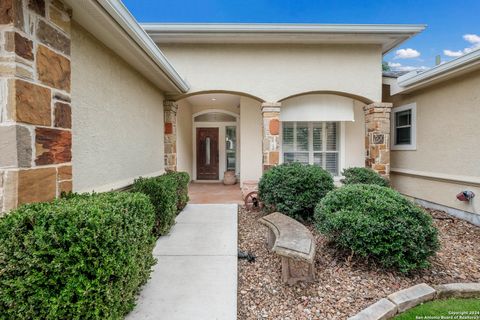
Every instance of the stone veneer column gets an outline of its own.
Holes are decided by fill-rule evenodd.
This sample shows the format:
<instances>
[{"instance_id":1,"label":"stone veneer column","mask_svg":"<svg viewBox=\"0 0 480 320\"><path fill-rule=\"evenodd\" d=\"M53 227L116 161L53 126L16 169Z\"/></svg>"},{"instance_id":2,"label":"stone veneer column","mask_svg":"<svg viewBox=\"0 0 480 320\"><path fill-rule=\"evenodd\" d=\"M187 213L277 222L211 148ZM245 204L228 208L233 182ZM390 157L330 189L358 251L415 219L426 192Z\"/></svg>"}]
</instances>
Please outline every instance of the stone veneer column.
<instances>
[{"instance_id":1,"label":"stone veneer column","mask_svg":"<svg viewBox=\"0 0 480 320\"><path fill-rule=\"evenodd\" d=\"M267 103L262 104L263 132L263 170L264 172L273 166L279 164L279 140L280 120L279 122L280 109L281 103Z\"/></svg>"},{"instance_id":2,"label":"stone veneer column","mask_svg":"<svg viewBox=\"0 0 480 320\"><path fill-rule=\"evenodd\" d=\"M365 166L371 168L383 176L389 179L390 169L390 130L391 132L390 120L392 104L390 103L373 103L364 107L365 115L366 135L365 139L366 157Z\"/></svg>"},{"instance_id":3,"label":"stone veneer column","mask_svg":"<svg viewBox=\"0 0 480 320\"><path fill-rule=\"evenodd\" d=\"M48 201L60 195L62 191L68 192L72 189L70 80L71 76L70 61L70 25L71 11L59 0L0 0L0 213L14 208L21 204L42 201Z\"/></svg>"},{"instance_id":4,"label":"stone veneer column","mask_svg":"<svg viewBox=\"0 0 480 320\"><path fill-rule=\"evenodd\" d=\"M170 171L176 171L177 167L176 142L177 136L176 131L177 121L176 121L178 105L175 101L165 100L164 103L164 150L165 166L165 170Z\"/></svg>"}]
</instances>

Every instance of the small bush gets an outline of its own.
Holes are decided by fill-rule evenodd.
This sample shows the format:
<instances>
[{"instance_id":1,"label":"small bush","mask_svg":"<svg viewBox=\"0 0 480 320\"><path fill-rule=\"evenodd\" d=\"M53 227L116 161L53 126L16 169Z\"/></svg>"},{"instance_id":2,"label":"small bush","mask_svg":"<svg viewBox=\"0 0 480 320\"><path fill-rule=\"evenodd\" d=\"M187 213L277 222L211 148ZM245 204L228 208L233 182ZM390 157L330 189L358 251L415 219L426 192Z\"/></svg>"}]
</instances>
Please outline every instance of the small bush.
<instances>
[{"instance_id":1,"label":"small bush","mask_svg":"<svg viewBox=\"0 0 480 320\"><path fill-rule=\"evenodd\" d=\"M420 208L392 189L375 185L348 185L331 192L320 202L315 211L316 228L343 249L348 249L358 256L372 258L387 268L395 268L404 273L429 266L428 258L434 255L439 248L437 229L433 226L431 217Z\"/></svg>"},{"instance_id":2,"label":"small bush","mask_svg":"<svg viewBox=\"0 0 480 320\"><path fill-rule=\"evenodd\" d=\"M190 177L188 173L184 172L183 172L170 171L166 174L171 176L176 180L177 184L176 189L177 187L177 214L181 212L185 207L189 200L188 193L188 186L190 182Z\"/></svg>"},{"instance_id":3,"label":"small bush","mask_svg":"<svg viewBox=\"0 0 480 320\"><path fill-rule=\"evenodd\" d=\"M151 268L155 261L152 255L155 238L152 234L154 219L154 209L147 197L141 194L125 193L107 193L95 195L86 195L56 200L50 203L42 203L26 205L0 218L0 318L5 319L121 319L133 308L139 287L148 280Z\"/></svg>"},{"instance_id":4,"label":"small bush","mask_svg":"<svg viewBox=\"0 0 480 320\"><path fill-rule=\"evenodd\" d=\"M276 166L264 173L259 183L259 195L266 206L276 210L292 217L307 220L312 219L315 206L329 191L334 189L333 178L327 171L317 166L300 164L301 163L292 163Z\"/></svg>"},{"instance_id":5,"label":"small bush","mask_svg":"<svg viewBox=\"0 0 480 320\"><path fill-rule=\"evenodd\" d=\"M342 175L346 178L342 180L342 183L347 184L370 184L382 186L386 187L390 186L388 180L384 178L376 172L370 168L356 167L351 167L343 170Z\"/></svg>"},{"instance_id":6,"label":"small bush","mask_svg":"<svg viewBox=\"0 0 480 320\"><path fill-rule=\"evenodd\" d=\"M147 195L150 199L155 209L156 214L153 232L157 237L168 233L171 227L174 223L177 212L177 187L178 183L176 178L170 174L165 174L157 177L147 178L140 178L135 180L132 189L133 192L139 192Z\"/></svg>"}]
</instances>

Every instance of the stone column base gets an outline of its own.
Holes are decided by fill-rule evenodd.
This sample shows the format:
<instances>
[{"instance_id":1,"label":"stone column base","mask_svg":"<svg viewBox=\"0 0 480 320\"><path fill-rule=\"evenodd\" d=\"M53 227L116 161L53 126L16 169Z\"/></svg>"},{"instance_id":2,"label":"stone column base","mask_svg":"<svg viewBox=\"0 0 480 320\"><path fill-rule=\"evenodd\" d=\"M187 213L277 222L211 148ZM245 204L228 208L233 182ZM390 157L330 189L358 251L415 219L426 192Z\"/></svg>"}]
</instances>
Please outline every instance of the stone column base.
<instances>
[{"instance_id":1,"label":"stone column base","mask_svg":"<svg viewBox=\"0 0 480 320\"><path fill-rule=\"evenodd\" d=\"M365 166L371 168L384 177L389 178L390 170L390 133L391 129L390 124L390 120L392 104L390 103L373 103L364 107L365 117L365 143L366 153Z\"/></svg>"},{"instance_id":2,"label":"stone column base","mask_svg":"<svg viewBox=\"0 0 480 320\"><path fill-rule=\"evenodd\" d=\"M178 104L174 101L164 100L164 148L165 170L168 171L177 171L177 154L176 150L177 128L177 116Z\"/></svg>"},{"instance_id":3,"label":"stone column base","mask_svg":"<svg viewBox=\"0 0 480 320\"><path fill-rule=\"evenodd\" d=\"M263 103L262 106L263 128L263 172L274 166L279 164L279 147L280 142L279 137L280 123L279 119L281 103Z\"/></svg>"}]
</instances>

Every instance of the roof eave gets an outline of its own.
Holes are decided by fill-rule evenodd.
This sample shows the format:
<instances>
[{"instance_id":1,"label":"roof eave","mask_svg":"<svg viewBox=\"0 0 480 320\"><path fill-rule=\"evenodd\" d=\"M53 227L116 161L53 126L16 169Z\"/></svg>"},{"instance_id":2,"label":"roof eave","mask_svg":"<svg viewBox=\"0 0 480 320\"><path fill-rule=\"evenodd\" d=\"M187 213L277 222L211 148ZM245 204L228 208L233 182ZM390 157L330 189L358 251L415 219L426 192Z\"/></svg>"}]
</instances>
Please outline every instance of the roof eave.
<instances>
[{"instance_id":1,"label":"roof eave","mask_svg":"<svg viewBox=\"0 0 480 320\"><path fill-rule=\"evenodd\" d=\"M463 56L420 73L414 71L401 76L397 80L399 91L394 93L406 93L442 81L447 80L454 77L480 68L480 50L476 50Z\"/></svg>"},{"instance_id":2,"label":"roof eave","mask_svg":"<svg viewBox=\"0 0 480 320\"><path fill-rule=\"evenodd\" d=\"M77 21L86 29L107 46L114 51L146 77L154 83L160 88L164 87L173 92L184 93L189 90L189 86L181 77L149 36L138 23L121 1L115 0L97 0L87 1L65 0L66 3L73 8L74 18L77 17ZM110 31L110 34L106 34L106 30Z\"/></svg>"},{"instance_id":3,"label":"roof eave","mask_svg":"<svg viewBox=\"0 0 480 320\"><path fill-rule=\"evenodd\" d=\"M320 24L217 24L210 23L202 24L168 23L145 23L141 25L157 43L259 43L262 39L263 43L304 43L328 43L337 41L339 43L366 43L382 45L382 51L384 55L397 46L425 29L426 25L396 25L390 24L386 25ZM341 42L341 37L350 37L355 40ZM363 37L364 41L358 41ZM329 40L326 40L327 35Z\"/></svg>"}]
</instances>

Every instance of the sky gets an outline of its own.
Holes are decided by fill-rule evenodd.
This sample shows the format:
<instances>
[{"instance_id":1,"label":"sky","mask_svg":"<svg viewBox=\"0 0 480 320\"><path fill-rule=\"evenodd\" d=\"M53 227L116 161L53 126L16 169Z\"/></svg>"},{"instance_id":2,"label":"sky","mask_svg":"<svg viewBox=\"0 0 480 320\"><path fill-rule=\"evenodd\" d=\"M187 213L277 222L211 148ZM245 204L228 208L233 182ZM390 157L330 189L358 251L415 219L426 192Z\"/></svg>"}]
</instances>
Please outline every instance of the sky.
<instances>
[{"instance_id":1,"label":"sky","mask_svg":"<svg viewBox=\"0 0 480 320\"><path fill-rule=\"evenodd\" d=\"M216 23L296 23L371 24L426 24L427 29L385 55L384 60L390 64L392 70L403 70L426 69L435 66L435 56L440 55L442 63L451 60L475 49L480 49L480 0L327 0L183 0L124 0L123 2L139 22Z\"/></svg>"}]
</instances>

